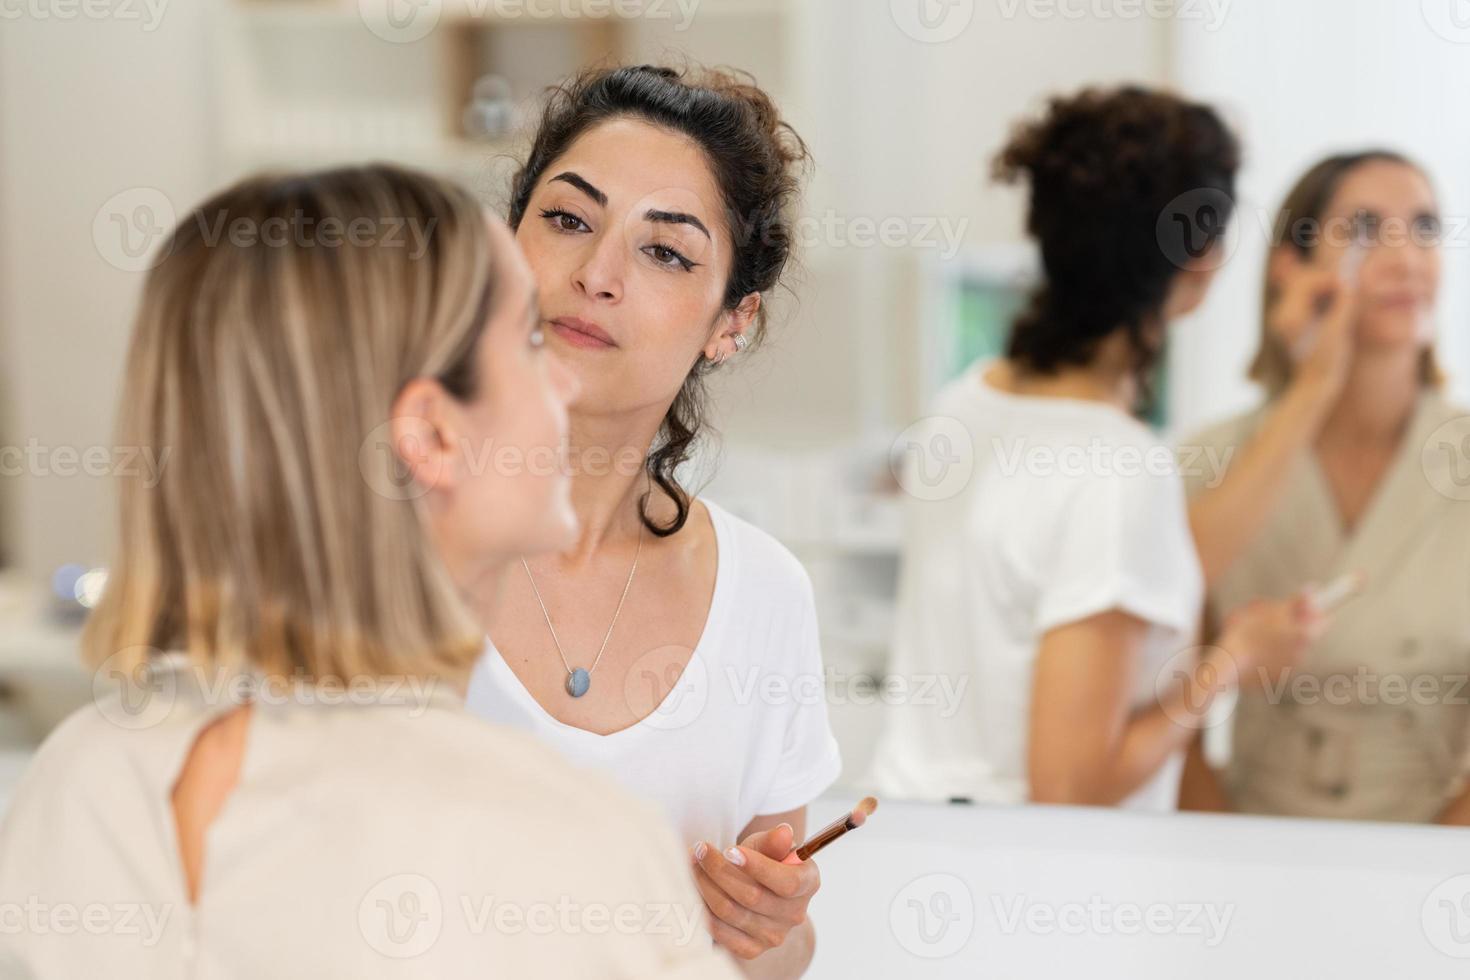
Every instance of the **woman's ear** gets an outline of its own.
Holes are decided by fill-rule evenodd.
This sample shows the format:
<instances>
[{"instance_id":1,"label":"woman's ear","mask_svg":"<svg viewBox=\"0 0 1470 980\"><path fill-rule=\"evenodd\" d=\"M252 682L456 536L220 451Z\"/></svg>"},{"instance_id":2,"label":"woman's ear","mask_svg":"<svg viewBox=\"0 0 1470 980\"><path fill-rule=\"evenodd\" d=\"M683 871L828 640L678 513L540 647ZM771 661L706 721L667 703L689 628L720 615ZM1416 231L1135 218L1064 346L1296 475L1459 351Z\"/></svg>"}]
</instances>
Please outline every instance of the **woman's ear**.
<instances>
[{"instance_id":1,"label":"woman's ear","mask_svg":"<svg viewBox=\"0 0 1470 980\"><path fill-rule=\"evenodd\" d=\"M704 350L705 357L713 361L718 361L740 352L746 346L735 341L735 336L746 337L755 322L761 306L762 298L760 293L750 293L743 298L736 308L722 313L717 320L717 325Z\"/></svg>"},{"instance_id":2,"label":"woman's ear","mask_svg":"<svg viewBox=\"0 0 1470 980\"><path fill-rule=\"evenodd\" d=\"M453 400L438 382L427 378L414 378L407 383L393 403L388 424L389 450L393 455L394 470L407 476L420 493L455 488L460 476L458 462L454 457L454 449L458 441Z\"/></svg>"}]
</instances>

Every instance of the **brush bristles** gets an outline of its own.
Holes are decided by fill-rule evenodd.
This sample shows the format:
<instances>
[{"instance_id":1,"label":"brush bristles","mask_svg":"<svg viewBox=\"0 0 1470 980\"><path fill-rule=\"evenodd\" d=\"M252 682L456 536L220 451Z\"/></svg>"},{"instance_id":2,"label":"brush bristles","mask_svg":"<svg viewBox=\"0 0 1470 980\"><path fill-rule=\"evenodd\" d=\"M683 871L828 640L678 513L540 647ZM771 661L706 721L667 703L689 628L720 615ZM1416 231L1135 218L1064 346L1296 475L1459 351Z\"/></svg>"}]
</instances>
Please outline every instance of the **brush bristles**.
<instances>
[{"instance_id":1,"label":"brush bristles","mask_svg":"<svg viewBox=\"0 0 1470 980\"><path fill-rule=\"evenodd\" d=\"M874 812L877 806L877 800L872 797L865 797L852 811L850 819L854 827L858 827L862 826L868 816Z\"/></svg>"}]
</instances>

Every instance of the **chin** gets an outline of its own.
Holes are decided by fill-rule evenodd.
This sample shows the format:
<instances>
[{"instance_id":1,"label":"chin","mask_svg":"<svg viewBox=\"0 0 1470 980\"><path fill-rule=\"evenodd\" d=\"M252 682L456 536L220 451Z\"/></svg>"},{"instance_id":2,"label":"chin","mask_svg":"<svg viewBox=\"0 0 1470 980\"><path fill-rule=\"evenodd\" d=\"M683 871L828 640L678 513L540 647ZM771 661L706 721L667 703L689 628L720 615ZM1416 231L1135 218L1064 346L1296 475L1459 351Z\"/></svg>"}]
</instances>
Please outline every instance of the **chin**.
<instances>
[{"instance_id":1,"label":"chin","mask_svg":"<svg viewBox=\"0 0 1470 980\"><path fill-rule=\"evenodd\" d=\"M1358 340L1363 346L1386 349L1399 348L1416 348L1424 346L1425 339L1420 336L1421 323L1429 314L1416 310L1411 312L1383 313L1363 322L1359 327Z\"/></svg>"}]
</instances>

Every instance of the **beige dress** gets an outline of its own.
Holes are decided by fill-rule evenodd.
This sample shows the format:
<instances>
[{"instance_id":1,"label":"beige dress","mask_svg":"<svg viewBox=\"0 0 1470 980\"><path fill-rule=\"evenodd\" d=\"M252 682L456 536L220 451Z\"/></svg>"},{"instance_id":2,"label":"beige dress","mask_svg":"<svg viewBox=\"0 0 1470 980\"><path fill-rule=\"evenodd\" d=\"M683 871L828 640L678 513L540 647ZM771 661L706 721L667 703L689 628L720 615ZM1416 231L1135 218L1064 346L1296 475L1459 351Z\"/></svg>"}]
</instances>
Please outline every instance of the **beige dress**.
<instances>
[{"instance_id":1,"label":"beige dress","mask_svg":"<svg viewBox=\"0 0 1470 980\"><path fill-rule=\"evenodd\" d=\"M44 744L19 788L0 832L0 978L180 978L476 978L507 977L734 978L734 966L710 944L686 859L663 820L598 775L578 773L526 736L490 725L463 712L457 694L443 688L362 696L256 700L238 785L209 829L199 903L186 900L169 792L202 725L235 702L202 694L195 673L175 655L139 704L109 696L71 716Z\"/></svg>"},{"instance_id":2,"label":"beige dress","mask_svg":"<svg viewBox=\"0 0 1470 980\"><path fill-rule=\"evenodd\" d=\"M1470 498L1470 483L1460 439L1470 431L1460 411L1433 392L1423 395L1399 452L1352 534L1345 533L1329 485L1313 454L1305 454L1293 465L1283 497L1264 529L1209 595L1216 618L1256 596L1286 597L1308 582L1326 583L1347 570L1361 570L1369 577L1365 593L1342 607L1294 680L1242 695L1234 716L1231 756L1225 775L1226 788L1238 810L1251 813L1429 822L1464 789L1470 726ZM1264 417L1261 409L1216 427L1180 448L1191 491L1198 492L1210 475L1205 461L1244 448Z\"/></svg>"}]
</instances>

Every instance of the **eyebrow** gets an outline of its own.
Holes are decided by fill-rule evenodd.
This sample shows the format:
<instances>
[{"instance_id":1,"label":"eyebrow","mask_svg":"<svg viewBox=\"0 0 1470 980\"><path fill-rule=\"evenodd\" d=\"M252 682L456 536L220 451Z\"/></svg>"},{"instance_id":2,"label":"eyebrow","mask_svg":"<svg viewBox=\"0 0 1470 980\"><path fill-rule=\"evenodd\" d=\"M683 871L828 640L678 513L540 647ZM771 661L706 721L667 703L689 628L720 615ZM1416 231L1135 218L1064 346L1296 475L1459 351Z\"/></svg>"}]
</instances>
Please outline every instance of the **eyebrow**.
<instances>
[{"instance_id":1,"label":"eyebrow","mask_svg":"<svg viewBox=\"0 0 1470 980\"><path fill-rule=\"evenodd\" d=\"M562 181L570 184L583 192L601 207L605 207L608 200L607 195L601 191L580 175L574 172L566 171L552 177L550 181Z\"/></svg>"},{"instance_id":2,"label":"eyebrow","mask_svg":"<svg viewBox=\"0 0 1470 980\"><path fill-rule=\"evenodd\" d=\"M693 215L681 212L673 212L658 210L648 210L644 215L645 220L652 222L678 224L688 224L700 230L707 239L713 239L703 222Z\"/></svg>"},{"instance_id":3,"label":"eyebrow","mask_svg":"<svg viewBox=\"0 0 1470 980\"><path fill-rule=\"evenodd\" d=\"M644 213L644 220L657 223L686 224L696 228L712 241L712 236L704 223L697 217L689 213L650 209ZM549 180L565 182L579 189L601 207L605 207L608 200L607 195L579 174L571 171L565 171L554 176Z\"/></svg>"}]
</instances>

